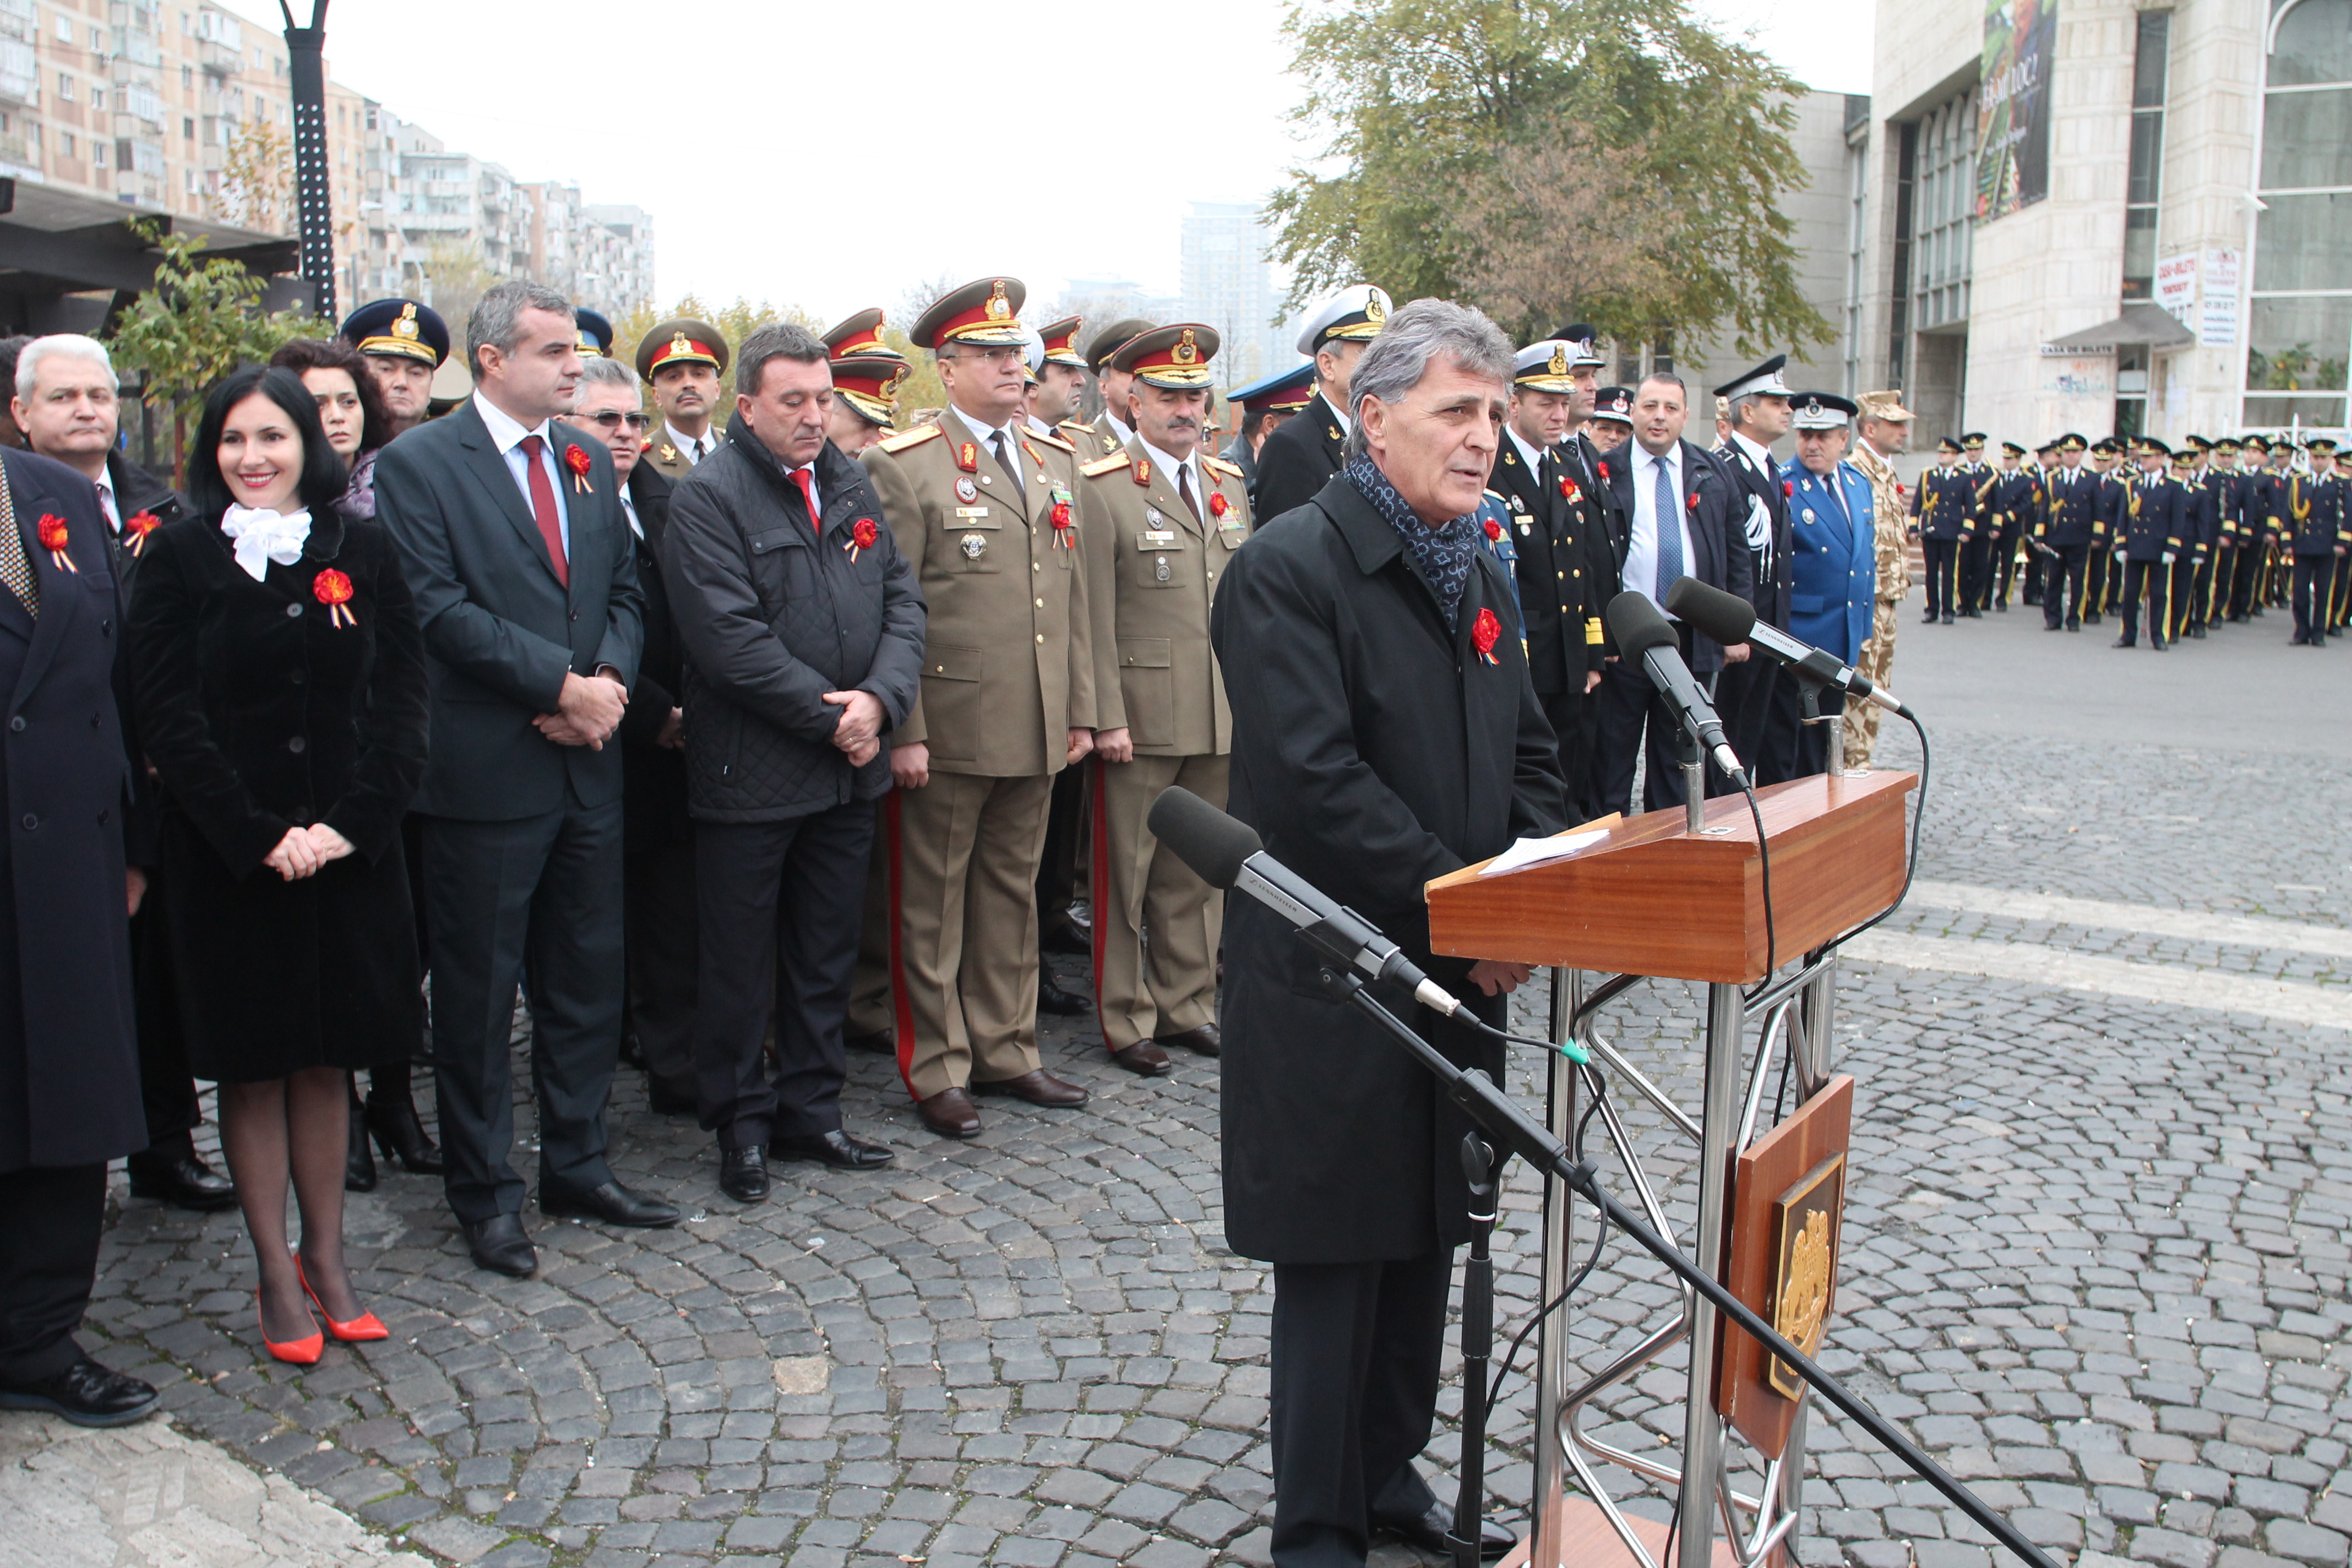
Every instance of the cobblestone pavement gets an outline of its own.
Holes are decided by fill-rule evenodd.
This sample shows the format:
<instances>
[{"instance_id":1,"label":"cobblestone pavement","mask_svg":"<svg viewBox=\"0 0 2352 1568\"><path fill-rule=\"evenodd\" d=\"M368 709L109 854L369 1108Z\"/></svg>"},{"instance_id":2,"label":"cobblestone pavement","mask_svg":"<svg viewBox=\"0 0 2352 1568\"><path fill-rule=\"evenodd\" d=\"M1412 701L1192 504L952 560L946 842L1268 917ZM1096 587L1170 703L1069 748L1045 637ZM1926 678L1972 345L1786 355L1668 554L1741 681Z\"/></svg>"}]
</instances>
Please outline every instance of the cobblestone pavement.
<instances>
[{"instance_id":1,"label":"cobblestone pavement","mask_svg":"<svg viewBox=\"0 0 2352 1568\"><path fill-rule=\"evenodd\" d=\"M857 1058L845 1101L853 1126L900 1148L898 1168L866 1177L789 1165L770 1204L746 1210L719 1196L711 1149L689 1121L650 1116L634 1074L616 1091L613 1133L623 1178L682 1202L691 1217L673 1232L618 1233L537 1218L542 1273L520 1283L472 1270L433 1182L393 1173L350 1215L362 1289L394 1336L298 1373L260 1352L241 1226L120 1199L89 1336L108 1361L159 1382L178 1428L331 1500L398 1549L495 1565L788 1561L806 1568L1185 1568L1265 1562L1267 1273L1223 1251L1219 1218L1215 1063L1183 1056L1172 1079L1131 1080L1066 1026L1048 1032L1047 1061L1097 1091L1075 1114L987 1102L984 1136L960 1145L922 1137L886 1059ZM1849 960L1839 1004L1839 1065L1858 1076L1853 1200L1829 1363L2042 1542L2179 1568L2342 1568L2352 1527L2352 1037L2344 1028L2100 992ZM1886 927L1898 936L2124 962L2167 974L2257 977L2341 1002L2352 836L2341 779L2271 757L1941 733L1918 898ZM1814 1419L1804 1560L1941 1568L1990 1562L1972 1526L1843 1424ZM1695 1104L1696 1011L1690 987L1659 984L1610 1010L1603 1029L1642 1068ZM1570 1310L1576 1356L1590 1367L1671 1301L1655 1268L1615 1246ZM1677 1363L1620 1388L1594 1426L1631 1447L1679 1432ZM1530 1310L1538 1194L1516 1171L1496 1244L1507 1332ZM1520 1517L1529 1483L1530 1386L1515 1376L1496 1417L1491 1485L1506 1517ZM1654 1170L1687 1171L1654 1114L1627 1110ZM1668 1211L1688 1222L1686 1180Z\"/></svg>"}]
</instances>

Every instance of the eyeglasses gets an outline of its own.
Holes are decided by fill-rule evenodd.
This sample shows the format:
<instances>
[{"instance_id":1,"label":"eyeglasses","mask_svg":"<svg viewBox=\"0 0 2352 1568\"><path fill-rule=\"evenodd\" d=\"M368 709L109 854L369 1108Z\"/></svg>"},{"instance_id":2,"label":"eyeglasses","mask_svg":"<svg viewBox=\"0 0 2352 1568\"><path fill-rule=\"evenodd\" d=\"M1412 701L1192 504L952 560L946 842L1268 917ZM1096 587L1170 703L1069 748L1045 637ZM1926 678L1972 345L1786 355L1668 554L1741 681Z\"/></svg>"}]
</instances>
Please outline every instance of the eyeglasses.
<instances>
[{"instance_id":1,"label":"eyeglasses","mask_svg":"<svg viewBox=\"0 0 2352 1568\"><path fill-rule=\"evenodd\" d=\"M962 349L953 354L940 357L977 359L994 368L1004 368L1025 357L1026 349L1018 345L976 347Z\"/></svg>"},{"instance_id":2,"label":"eyeglasses","mask_svg":"<svg viewBox=\"0 0 2352 1568\"><path fill-rule=\"evenodd\" d=\"M573 414L565 416L570 420L593 422L609 433L624 424L633 432L644 432L651 424L651 416L642 412L626 412L607 410L593 414Z\"/></svg>"}]
</instances>

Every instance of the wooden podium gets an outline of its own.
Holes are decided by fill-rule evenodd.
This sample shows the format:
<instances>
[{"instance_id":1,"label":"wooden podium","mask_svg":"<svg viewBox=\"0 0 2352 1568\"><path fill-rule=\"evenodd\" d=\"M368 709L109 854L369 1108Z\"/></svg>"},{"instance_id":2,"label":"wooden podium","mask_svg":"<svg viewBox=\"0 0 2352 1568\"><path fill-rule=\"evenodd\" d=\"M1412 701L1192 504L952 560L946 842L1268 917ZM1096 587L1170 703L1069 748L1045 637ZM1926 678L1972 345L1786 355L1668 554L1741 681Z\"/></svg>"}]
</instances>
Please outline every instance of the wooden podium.
<instances>
[{"instance_id":1,"label":"wooden podium","mask_svg":"<svg viewBox=\"0 0 2352 1568\"><path fill-rule=\"evenodd\" d=\"M1554 968L1553 1039L1580 1039L1699 1145L1697 1220L1683 1248L1717 1278L1730 1280L1769 1321L1786 1277L1766 1223L1730 1231L1735 1159L1749 1143L1783 1034L1801 1107L1750 1153L1802 1147L1812 1159L1822 1138L1794 1136L1811 1112L1842 1145L1852 1080L1832 1077L1835 953L1816 951L1894 904L1906 879L1907 772L1819 774L1759 790L1763 846L1744 795L1706 800L1700 825L1683 808L1584 825L1601 836L1559 859L1486 876L1484 861L1427 884L1433 951ZM1577 1380L1566 1354L1565 1312L1542 1326L1538 1352L1535 1530L1503 1568L1652 1568L1663 1531L1620 1511L1591 1467L1591 1456L1680 1492L1675 1568L1792 1562L1802 1479L1805 1401L1773 1394L1744 1334L1727 1351L1713 1306L1685 1289L1679 1315L1602 1370ZM1641 976L1706 983L1705 1104L1693 1117L1592 1032L1595 1011ZM1687 1340L1693 1350L1680 1464L1613 1447L1576 1426L1586 1403ZM1574 1255L1566 1193L1548 1179L1541 1300L1559 1294ZM1769 1458L1759 1495L1744 1496L1724 1478L1725 1414L1737 1411L1739 1427ZM1548 1118L1554 1134L1567 1139L1579 1120L1577 1069L1554 1055ZM1654 1226L1669 1230L1614 1110L1601 1119L1619 1156L1637 1180ZM1753 1524L1743 1542L1717 1542L1717 1520L1746 1514ZM1743 1210L1770 1215L1778 1193L1748 1194ZM1583 1001L1583 971L1617 975ZM1767 933L1764 847L1769 850L1771 921ZM1751 1067L1748 1053L1749 1018L1761 1020ZM1591 1501L1566 1496L1569 1468Z\"/></svg>"}]
</instances>

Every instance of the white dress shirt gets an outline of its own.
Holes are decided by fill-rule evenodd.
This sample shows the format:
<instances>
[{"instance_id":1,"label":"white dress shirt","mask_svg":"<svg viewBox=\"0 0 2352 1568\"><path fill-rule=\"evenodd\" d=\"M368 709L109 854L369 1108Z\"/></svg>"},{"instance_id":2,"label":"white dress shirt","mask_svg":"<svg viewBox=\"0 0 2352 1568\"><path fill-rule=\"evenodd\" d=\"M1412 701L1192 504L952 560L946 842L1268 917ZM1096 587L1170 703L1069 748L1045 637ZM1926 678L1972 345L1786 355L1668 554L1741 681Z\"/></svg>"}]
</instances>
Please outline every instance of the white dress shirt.
<instances>
[{"instance_id":1,"label":"white dress shirt","mask_svg":"<svg viewBox=\"0 0 2352 1568\"><path fill-rule=\"evenodd\" d=\"M1318 386L1318 395L1338 422L1343 438L1352 430L1352 423L1349 412L1331 397L1328 392Z\"/></svg>"},{"instance_id":2,"label":"white dress shirt","mask_svg":"<svg viewBox=\"0 0 2352 1568\"><path fill-rule=\"evenodd\" d=\"M718 439L716 430L707 429L701 437L689 437L679 431L665 418L662 437L684 456L689 466L697 465L701 458L716 449Z\"/></svg>"},{"instance_id":3,"label":"white dress shirt","mask_svg":"<svg viewBox=\"0 0 2352 1568\"><path fill-rule=\"evenodd\" d=\"M114 492L110 469L102 469L100 477L94 482L102 511L111 530L117 534L121 533L122 521Z\"/></svg>"},{"instance_id":4,"label":"white dress shirt","mask_svg":"<svg viewBox=\"0 0 2352 1568\"><path fill-rule=\"evenodd\" d=\"M1118 414L1106 406L1104 412L1122 445L1133 438L1135 432Z\"/></svg>"},{"instance_id":5,"label":"white dress shirt","mask_svg":"<svg viewBox=\"0 0 2352 1568\"><path fill-rule=\"evenodd\" d=\"M1505 432L1518 453L1521 460L1526 466L1530 475L1540 479L1540 468L1541 452L1524 438L1515 428L1507 423L1504 427Z\"/></svg>"},{"instance_id":6,"label":"white dress shirt","mask_svg":"<svg viewBox=\"0 0 2352 1568\"><path fill-rule=\"evenodd\" d=\"M1020 483L1024 492L1032 478L1020 472L1022 432L1017 419L1000 428L985 426L959 407L950 405L950 409L965 428L972 432L982 450L995 456L995 440L1001 433L1004 438L1004 461L1012 466L1016 482Z\"/></svg>"},{"instance_id":7,"label":"white dress shirt","mask_svg":"<svg viewBox=\"0 0 2352 1568\"><path fill-rule=\"evenodd\" d=\"M1164 474L1170 485L1181 496L1186 493L1184 486L1189 481L1191 498L1198 512L1198 520L1206 525L1209 520L1196 449L1192 457L1180 460L1146 440L1139 442L1151 463Z\"/></svg>"},{"instance_id":8,"label":"white dress shirt","mask_svg":"<svg viewBox=\"0 0 2352 1568\"><path fill-rule=\"evenodd\" d=\"M646 537L637 514L630 490L625 482L618 488L618 499L622 506L626 522L632 533L637 539L642 541Z\"/></svg>"},{"instance_id":9,"label":"white dress shirt","mask_svg":"<svg viewBox=\"0 0 2352 1568\"><path fill-rule=\"evenodd\" d=\"M567 563L572 552L565 475L558 463L556 447L550 434L550 421L542 419L535 427L527 428L477 391L472 400L523 499L526 515L536 516L532 507L528 462L520 444L530 435L541 437L540 465L548 478L554 499Z\"/></svg>"},{"instance_id":10,"label":"white dress shirt","mask_svg":"<svg viewBox=\"0 0 2352 1568\"><path fill-rule=\"evenodd\" d=\"M1681 539L1681 558L1685 574L1695 574L1696 563L1686 510L1680 502L1686 493L1684 481L1681 442L1677 442L1664 458L1654 457L1636 443L1632 445L1633 510L1622 575L1622 587L1640 593L1655 604L1660 520L1655 506L1656 472L1663 467L1669 475L1668 491L1676 500L1671 523Z\"/></svg>"},{"instance_id":11,"label":"white dress shirt","mask_svg":"<svg viewBox=\"0 0 2352 1568\"><path fill-rule=\"evenodd\" d=\"M786 481L798 489L797 474L805 470L809 479L810 523L814 532L821 532L823 513L822 505L822 490L814 461L796 468L785 468Z\"/></svg>"}]
</instances>

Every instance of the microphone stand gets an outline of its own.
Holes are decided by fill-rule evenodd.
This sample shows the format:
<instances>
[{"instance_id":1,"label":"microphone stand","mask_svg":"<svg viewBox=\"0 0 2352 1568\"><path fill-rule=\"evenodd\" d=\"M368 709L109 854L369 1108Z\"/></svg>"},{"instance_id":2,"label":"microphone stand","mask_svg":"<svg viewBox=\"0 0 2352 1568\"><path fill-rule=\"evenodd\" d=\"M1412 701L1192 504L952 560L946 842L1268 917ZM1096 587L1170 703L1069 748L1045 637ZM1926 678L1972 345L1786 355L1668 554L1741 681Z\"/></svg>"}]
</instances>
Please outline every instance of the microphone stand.
<instances>
[{"instance_id":1,"label":"microphone stand","mask_svg":"<svg viewBox=\"0 0 2352 1568\"><path fill-rule=\"evenodd\" d=\"M1538 1169L1553 1174L1597 1208L1605 1218L1711 1302L1724 1318L1752 1336L1910 1468L2032 1568L2059 1568L2052 1558L1774 1329L1729 1289L1710 1277L1601 1187L1593 1164L1574 1160L1564 1144L1502 1092L1482 1070L1459 1068L1372 995L1359 976L1327 965L1321 972L1323 986L1373 1022L1437 1079L1451 1100L1490 1134L1506 1156L1515 1153ZM1483 1458L1473 1451L1473 1411L1476 1411L1476 1442L1484 1447L1484 1386L1474 1385L1465 1391L1462 1461L1465 1490L1457 1506L1454 1544L1458 1568L1475 1568L1480 1495L1468 1490L1474 1473L1483 1485ZM1473 1280L1465 1282L1464 1321L1466 1373L1474 1375L1486 1363L1470 1363ZM1471 1200L1492 1207L1492 1187L1484 1199L1474 1183ZM1491 1294L1486 1294L1486 1332L1491 1342ZM1710 1477L1685 1477L1685 1484L1712 1485ZM1694 1343L1692 1355L1712 1354L1713 1346Z\"/></svg>"},{"instance_id":2,"label":"microphone stand","mask_svg":"<svg viewBox=\"0 0 2352 1568\"><path fill-rule=\"evenodd\" d=\"M1460 1335L1464 1364L1459 1486L1449 1540L1456 1568L1481 1568L1488 1373L1494 1344L1493 1279L1490 1237L1496 1220L1500 1160L1475 1131L1465 1133L1460 1153L1469 1194L1470 1251L1465 1265Z\"/></svg>"}]
</instances>

